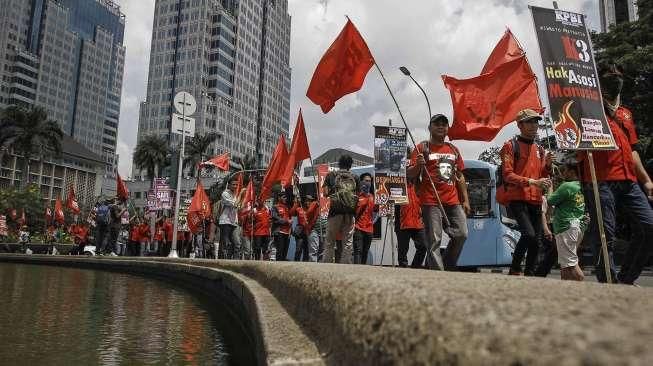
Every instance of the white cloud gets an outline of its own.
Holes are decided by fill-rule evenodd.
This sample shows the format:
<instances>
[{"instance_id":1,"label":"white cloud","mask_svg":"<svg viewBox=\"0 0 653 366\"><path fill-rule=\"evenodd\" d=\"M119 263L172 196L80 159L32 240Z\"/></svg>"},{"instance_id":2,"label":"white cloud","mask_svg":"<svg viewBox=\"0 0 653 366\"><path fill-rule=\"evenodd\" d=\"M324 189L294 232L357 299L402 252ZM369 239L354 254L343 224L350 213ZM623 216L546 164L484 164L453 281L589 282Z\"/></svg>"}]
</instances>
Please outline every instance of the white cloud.
<instances>
[{"instance_id":1,"label":"white cloud","mask_svg":"<svg viewBox=\"0 0 653 366\"><path fill-rule=\"evenodd\" d=\"M362 89L355 94L346 96L326 115L305 96L313 72L323 53L333 41L345 23L345 14L350 17L366 40L375 58L383 70L410 128L418 141L427 138L425 127L428 119L424 97L411 81L398 70L398 66L406 66L425 89L430 101L433 113L452 114L450 97L441 80L441 73L461 78L478 75L490 51L508 26L526 49L533 69L543 81L537 46L528 5L551 7L549 0L504 0L478 1L418 0L398 2L394 0L289 0L289 11L292 18L290 62L292 70L290 131L294 128L297 112L302 106L310 148L314 157L333 147L355 147L370 152L372 148L372 124L385 124L390 118L396 126L401 124L401 119L378 72L373 68L369 73ZM138 103L145 98L145 94L154 0L125 2L123 9L127 17L126 41L127 57L119 140L127 146L125 154L121 153L121 173L128 173L132 155L128 153L135 145L138 117ZM559 3L566 10L588 13L590 26L596 28L598 24L598 3L591 0L569 0ZM492 143L458 142L464 157L474 158L485 148L505 140L517 130L514 126L508 126Z\"/></svg>"}]
</instances>

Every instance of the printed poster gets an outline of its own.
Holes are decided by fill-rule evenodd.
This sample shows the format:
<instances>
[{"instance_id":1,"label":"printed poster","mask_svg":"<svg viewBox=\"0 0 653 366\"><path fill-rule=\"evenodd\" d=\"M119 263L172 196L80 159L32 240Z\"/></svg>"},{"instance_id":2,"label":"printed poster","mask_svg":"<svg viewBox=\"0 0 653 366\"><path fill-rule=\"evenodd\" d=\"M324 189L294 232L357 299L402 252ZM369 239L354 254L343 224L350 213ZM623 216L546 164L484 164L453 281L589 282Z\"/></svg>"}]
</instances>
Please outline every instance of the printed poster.
<instances>
[{"instance_id":1,"label":"printed poster","mask_svg":"<svg viewBox=\"0 0 653 366\"><path fill-rule=\"evenodd\" d=\"M549 9L530 6L541 55L551 115L558 148L572 150L615 150L616 146L605 115L599 83L589 35L584 15L555 9Z\"/></svg>"},{"instance_id":2,"label":"printed poster","mask_svg":"<svg viewBox=\"0 0 653 366\"><path fill-rule=\"evenodd\" d=\"M374 194L375 198L375 203L379 205L385 205L392 201L397 204L404 204L408 202L407 191L406 168L408 160L407 153L406 129L404 128L385 126L374 126L374 153L375 171L374 184L375 190Z\"/></svg>"},{"instance_id":3,"label":"printed poster","mask_svg":"<svg viewBox=\"0 0 653 366\"><path fill-rule=\"evenodd\" d=\"M330 202L327 196L324 195L322 188L326 177L329 171L328 164L320 164L316 166L318 181L319 179L319 192L318 192L320 212L320 216L325 220L328 216Z\"/></svg>"}]
</instances>

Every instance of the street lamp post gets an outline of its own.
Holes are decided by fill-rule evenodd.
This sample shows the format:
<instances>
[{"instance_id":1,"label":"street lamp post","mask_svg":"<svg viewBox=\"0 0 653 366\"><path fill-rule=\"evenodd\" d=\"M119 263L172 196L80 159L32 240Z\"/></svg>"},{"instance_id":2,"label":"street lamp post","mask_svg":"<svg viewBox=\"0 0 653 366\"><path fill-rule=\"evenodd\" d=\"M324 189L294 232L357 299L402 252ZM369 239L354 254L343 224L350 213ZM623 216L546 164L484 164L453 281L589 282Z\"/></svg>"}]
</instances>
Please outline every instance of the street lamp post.
<instances>
[{"instance_id":1,"label":"street lamp post","mask_svg":"<svg viewBox=\"0 0 653 366\"><path fill-rule=\"evenodd\" d=\"M428 119L430 120L431 116L432 116L430 104L428 97L424 90L420 85L412 76L410 72L405 66L402 66L398 69L405 75L410 77L411 79L417 86L422 92L426 100L427 105L428 109L428 115L429 113Z\"/></svg>"}]
</instances>

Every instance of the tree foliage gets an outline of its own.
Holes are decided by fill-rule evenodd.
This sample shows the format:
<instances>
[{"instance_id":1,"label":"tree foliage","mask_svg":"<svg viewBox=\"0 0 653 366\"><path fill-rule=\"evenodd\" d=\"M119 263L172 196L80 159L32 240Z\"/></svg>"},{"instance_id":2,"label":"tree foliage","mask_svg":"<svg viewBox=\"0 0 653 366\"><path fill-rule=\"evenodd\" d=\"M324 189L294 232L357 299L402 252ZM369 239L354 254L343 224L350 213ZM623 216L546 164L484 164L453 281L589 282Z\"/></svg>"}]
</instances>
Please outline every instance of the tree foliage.
<instances>
[{"instance_id":1,"label":"tree foliage","mask_svg":"<svg viewBox=\"0 0 653 366\"><path fill-rule=\"evenodd\" d=\"M479 160L483 161L497 165L501 165L500 151L501 147L499 146L492 146L485 150L480 153L478 159Z\"/></svg>"},{"instance_id":2,"label":"tree foliage","mask_svg":"<svg viewBox=\"0 0 653 366\"><path fill-rule=\"evenodd\" d=\"M197 165L201 162L209 158L206 153L209 148L217 139L221 138L222 135L216 132L209 132L205 134L197 134L185 143L184 155L185 155L183 164L185 168L192 167L192 176L198 176L198 170Z\"/></svg>"},{"instance_id":3,"label":"tree foliage","mask_svg":"<svg viewBox=\"0 0 653 366\"><path fill-rule=\"evenodd\" d=\"M10 231L17 232L18 228L18 219L20 219L22 210L25 209L26 224L32 233L43 231L45 224L45 205L40 196L40 191L37 185L32 184L27 186L24 190L18 190L12 187L0 189L0 213L7 216L7 224ZM10 219L10 211L15 208L17 216L15 220Z\"/></svg>"},{"instance_id":4,"label":"tree foliage","mask_svg":"<svg viewBox=\"0 0 653 366\"><path fill-rule=\"evenodd\" d=\"M168 157L169 153L168 144L166 138L155 135L149 135L142 138L138 143L134 151L134 163L137 168L147 172L147 176L151 179L160 175L160 170L166 165L166 161L170 159Z\"/></svg>"}]
</instances>

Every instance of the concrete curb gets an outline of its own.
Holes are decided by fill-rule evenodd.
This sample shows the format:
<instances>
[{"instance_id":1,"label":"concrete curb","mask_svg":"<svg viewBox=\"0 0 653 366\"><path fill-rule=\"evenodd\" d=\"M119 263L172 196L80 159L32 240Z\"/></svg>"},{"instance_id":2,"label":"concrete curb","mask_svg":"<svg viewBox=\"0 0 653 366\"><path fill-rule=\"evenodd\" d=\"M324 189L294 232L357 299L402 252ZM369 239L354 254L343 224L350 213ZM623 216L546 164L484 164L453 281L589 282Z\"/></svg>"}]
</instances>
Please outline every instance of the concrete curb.
<instances>
[{"instance_id":1,"label":"concrete curb","mask_svg":"<svg viewBox=\"0 0 653 366\"><path fill-rule=\"evenodd\" d=\"M243 329L256 353L259 365L318 365L325 364L316 346L304 333L275 297L255 280L231 271L210 267L172 261L159 261L140 260L136 258L90 258L75 256L64 256L16 255L0 254L0 262L50 265L116 271L148 276L163 277L172 279L191 290L204 293L227 306Z\"/></svg>"}]
</instances>

